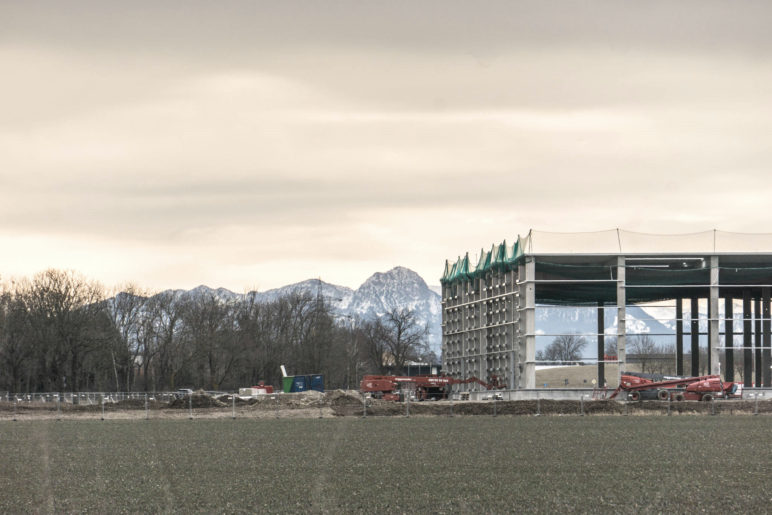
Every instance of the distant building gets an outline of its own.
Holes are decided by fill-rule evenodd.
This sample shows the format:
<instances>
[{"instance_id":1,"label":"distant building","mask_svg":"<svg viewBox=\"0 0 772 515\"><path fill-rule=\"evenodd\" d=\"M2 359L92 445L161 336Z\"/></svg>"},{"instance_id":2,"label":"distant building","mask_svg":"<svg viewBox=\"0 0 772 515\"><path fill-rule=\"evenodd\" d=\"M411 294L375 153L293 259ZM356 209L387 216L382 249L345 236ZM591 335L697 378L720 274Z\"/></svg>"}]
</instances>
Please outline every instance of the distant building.
<instances>
[{"instance_id":1,"label":"distant building","mask_svg":"<svg viewBox=\"0 0 772 515\"><path fill-rule=\"evenodd\" d=\"M535 389L536 337L558 337L536 329L536 310L557 306L594 307L598 314L598 331L583 335L597 350L597 382L604 384L606 362L619 363L617 374L626 366L626 306L661 301L674 301L671 320L675 325L675 367L678 374L699 375L699 344L701 332L707 337L707 369L712 373L722 373L726 380L734 380L735 360L742 360L743 383L770 386L770 333L770 291L772 287L772 234L740 234L716 231L682 235L654 235L618 230L589 233L550 233L531 231L510 246L505 242L482 251L473 262L468 253L453 262L446 261L442 282L443 370L456 378L478 377L486 381L497 375L513 389ZM604 359L604 344L609 337L604 326L604 310L612 310L616 317L616 360ZM742 324L733 323L735 298L742 300ZM690 369L684 369L684 336L689 332L689 341ZM707 301L709 316L699 319L699 300ZM684 301L696 317L684 320ZM461 389L476 389L478 385L463 385ZM723 365L719 363L719 355L725 354Z\"/></svg>"}]
</instances>

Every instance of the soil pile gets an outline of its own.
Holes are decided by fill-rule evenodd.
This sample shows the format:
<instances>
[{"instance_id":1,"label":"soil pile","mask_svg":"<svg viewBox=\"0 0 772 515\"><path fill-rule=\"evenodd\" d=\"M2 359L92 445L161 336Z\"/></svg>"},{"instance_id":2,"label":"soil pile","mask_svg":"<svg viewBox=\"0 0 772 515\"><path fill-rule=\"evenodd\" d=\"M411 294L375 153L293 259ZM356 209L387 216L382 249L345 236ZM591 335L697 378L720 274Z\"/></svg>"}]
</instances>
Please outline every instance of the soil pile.
<instances>
[{"instance_id":1,"label":"soil pile","mask_svg":"<svg viewBox=\"0 0 772 515\"><path fill-rule=\"evenodd\" d=\"M314 408L328 405L323 392L313 391L290 393L270 394L260 395L248 400L249 406L256 410L289 410Z\"/></svg>"},{"instance_id":2,"label":"soil pile","mask_svg":"<svg viewBox=\"0 0 772 515\"><path fill-rule=\"evenodd\" d=\"M229 405L209 395L197 392L189 396L187 396L176 398L169 402L167 408L178 409L187 409L192 405L193 408L205 408L226 407Z\"/></svg>"}]
</instances>

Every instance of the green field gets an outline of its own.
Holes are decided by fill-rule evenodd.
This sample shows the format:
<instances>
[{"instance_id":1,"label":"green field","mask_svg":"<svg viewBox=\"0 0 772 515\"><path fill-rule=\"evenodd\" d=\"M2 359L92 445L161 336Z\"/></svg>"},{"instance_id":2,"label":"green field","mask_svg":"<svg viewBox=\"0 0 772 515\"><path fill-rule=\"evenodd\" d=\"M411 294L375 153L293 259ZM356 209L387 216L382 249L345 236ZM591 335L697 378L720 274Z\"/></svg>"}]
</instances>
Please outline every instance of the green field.
<instances>
[{"instance_id":1,"label":"green field","mask_svg":"<svg viewBox=\"0 0 772 515\"><path fill-rule=\"evenodd\" d=\"M41 512L285 512L364 512L568 512L768 512L772 503L769 485L772 456L772 419L766 416L704 417L557 417L515 417L278 419L140 420L46 420L0 423L0 513Z\"/></svg>"}]
</instances>

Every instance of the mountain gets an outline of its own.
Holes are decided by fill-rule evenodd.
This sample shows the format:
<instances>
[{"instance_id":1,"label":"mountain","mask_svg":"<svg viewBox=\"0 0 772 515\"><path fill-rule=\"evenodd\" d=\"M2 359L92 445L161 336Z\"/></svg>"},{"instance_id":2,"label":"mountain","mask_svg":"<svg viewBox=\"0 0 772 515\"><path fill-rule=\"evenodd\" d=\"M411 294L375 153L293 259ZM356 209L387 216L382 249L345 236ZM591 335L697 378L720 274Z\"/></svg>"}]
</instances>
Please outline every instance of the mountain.
<instances>
[{"instance_id":1,"label":"mountain","mask_svg":"<svg viewBox=\"0 0 772 515\"><path fill-rule=\"evenodd\" d=\"M354 292L351 303L348 309L348 314L358 316L364 319L370 319L382 315L393 308L406 308L414 311L419 324L428 324L429 330L428 343L432 351L439 356L441 352L441 296L430 289L422 278L412 270L402 267L397 267L385 273L376 273L368 279Z\"/></svg>"},{"instance_id":2,"label":"mountain","mask_svg":"<svg viewBox=\"0 0 772 515\"><path fill-rule=\"evenodd\" d=\"M371 320L386 313L393 308L406 308L414 310L419 324L428 324L429 332L427 342L431 350L439 356L441 352L441 304L440 295L432 290L418 274L407 268L399 266L385 273L376 273L369 278L356 290L324 282L320 279L311 279L263 292L251 292L247 294L239 294L223 288L213 289L203 285L190 290L173 290L175 297L184 298L202 295L213 295L224 302L239 300L251 295L258 302L270 302L291 293L303 293L315 296L320 293L325 300L332 308L334 315L340 319L357 318Z\"/></svg>"},{"instance_id":3,"label":"mountain","mask_svg":"<svg viewBox=\"0 0 772 515\"><path fill-rule=\"evenodd\" d=\"M315 296L320 293L327 303L332 306L333 310L340 313L347 313L351 301L355 291L346 287L327 283L319 279L310 279L301 282L262 292L250 292L249 295L253 296L257 302L272 302L279 298L292 293L305 293Z\"/></svg>"}]
</instances>

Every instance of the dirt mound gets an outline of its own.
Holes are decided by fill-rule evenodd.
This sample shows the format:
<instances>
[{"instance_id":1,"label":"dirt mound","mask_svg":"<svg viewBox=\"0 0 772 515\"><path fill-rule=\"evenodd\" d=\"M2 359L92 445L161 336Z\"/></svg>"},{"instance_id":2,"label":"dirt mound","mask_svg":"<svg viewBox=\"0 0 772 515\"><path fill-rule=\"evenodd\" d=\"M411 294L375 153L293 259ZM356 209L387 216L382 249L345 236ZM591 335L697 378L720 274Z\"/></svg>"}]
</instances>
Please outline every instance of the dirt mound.
<instances>
[{"instance_id":1,"label":"dirt mound","mask_svg":"<svg viewBox=\"0 0 772 515\"><path fill-rule=\"evenodd\" d=\"M353 391L334 390L327 393L325 397L326 403L332 406L357 405L361 407L362 403L362 396Z\"/></svg>"},{"instance_id":2,"label":"dirt mound","mask_svg":"<svg viewBox=\"0 0 772 515\"><path fill-rule=\"evenodd\" d=\"M248 401L249 406L256 410L297 409L315 408L321 405L326 407L327 403L326 398L324 393L316 391L307 391L305 392L269 394L260 395L253 398Z\"/></svg>"},{"instance_id":3,"label":"dirt mound","mask_svg":"<svg viewBox=\"0 0 772 515\"><path fill-rule=\"evenodd\" d=\"M239 396L235 396L235 406L244 406L249 405L254 403L252 398L243 398ZM220 402L226 405L232 405L234 401L233 398L234 396L229 394L224 395L215 398Z\"/></svg>"},{"instance_id":4,"label":"dirt mound","mask_svg":"<svg viewBox=\"0 0 772 515\"><path fill-rule=\"evenodd\" d=\"M200 393L195 393L190 396L187 396L176 398L169 402L167 408L180 409L186 409L192 404L192 408L205 408L226 407L229 405L209 395Z\"/></svg>"}]
</instances>

